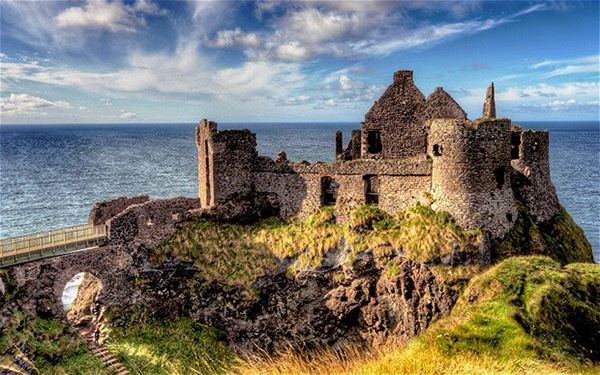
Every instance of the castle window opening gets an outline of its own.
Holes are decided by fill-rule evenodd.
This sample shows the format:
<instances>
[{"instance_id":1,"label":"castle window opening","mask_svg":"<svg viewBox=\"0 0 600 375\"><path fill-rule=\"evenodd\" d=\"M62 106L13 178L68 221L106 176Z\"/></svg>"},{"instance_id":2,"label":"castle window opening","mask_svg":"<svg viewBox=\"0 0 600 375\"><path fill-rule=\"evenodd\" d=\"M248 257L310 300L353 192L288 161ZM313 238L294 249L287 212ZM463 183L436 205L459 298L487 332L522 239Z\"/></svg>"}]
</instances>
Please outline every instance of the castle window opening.
<instances>
[{"instance_id":1,"label":"castle window opening","mask_svg":"<svg viewBox=\"0 0 600 375\"><path fill-rule=\"evenodd\" d=\"M507 220L511 223L513 222L513 217L511 213L507 213L506 216Z\"/></svg>"},{"instance_id":2,"label":"castle window opening","mask_svg":"<svg viewBox=\"0 0 600 375\"><path fill-rule=\"evenodd\" d=\"M495 178L496 180L497 188L500 189L503 187L505 180L505 173L506 171L504 167L498 167L500 168L495 168L494 171Z\"/></svg>"},{"instance_id":3,"label":"castle window opening","mask_svg":"<svg viewBox=\"0 0 600 375\"><path fill-rule=\"evenodd\" d=\"M382 149L381 139L380 132L379 130L368 130L367 133L367 152L373 154L381 153Z\"/></svg>"},{"instance_id":4,"label":"castle window opening","mask_svg":"<svg viewBox=\"0 0 600 375\"><path fill-rule=\"evenodd\" d=\"M440 145L436 144L434 145L433 146L433 156L440 156L442 155L443 147Z\"/></svg>"},{"instance_id":5,"label":"castle window opening","mask_svg":"<svg viewBox=\"0 0 600 375\"><path fill-rule=\"evenodd\" d=\"M365 201L367 205L378 205L379 199L379 183L377 175L364 175L363 178L365 190Z\"/></svg>"},{"instance_id":6,"label":"castle window opening","mask_svg":"<svg viewBox=\"0 0 600 375\"><path fill-rule=\"evenodd\" d=\"M321 180L321 200L322 206L335 205L337 200L338 195L339 183L335 181L336 180L329 176L324 176Z\"/></svg>"},{"instance_id":7,"label":"castle window opening","mask_svg":"<svg viewBox=\"0 0 600 375\"><path fill-rule=\"evenodd\" d=\"M521 133L519 132L512 132L511 135L511 158L512 160L519 159L520 157L519 152L521 141Z\"/></svg>"}]
</instances>

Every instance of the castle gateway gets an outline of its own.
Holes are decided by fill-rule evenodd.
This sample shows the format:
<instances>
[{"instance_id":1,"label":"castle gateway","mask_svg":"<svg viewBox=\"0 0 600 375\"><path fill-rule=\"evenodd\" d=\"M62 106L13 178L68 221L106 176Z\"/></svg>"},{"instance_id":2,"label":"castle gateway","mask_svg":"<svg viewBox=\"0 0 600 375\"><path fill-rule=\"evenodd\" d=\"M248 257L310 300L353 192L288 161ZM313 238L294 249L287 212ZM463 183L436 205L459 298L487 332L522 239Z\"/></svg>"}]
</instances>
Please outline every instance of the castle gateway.
<instances>
[{"instance_id":1,"label":"castle gateway","mask_svg":"<svg viewBox=\"0 0 600 375\"><path fill-rule=\"evenodd\" d=\"M196 142L198 150L199 194L202 207L211 207L235 194L253 192L271 193L279 204L281 217L298 216L302 220L325 205L333 205L337 221L342 223L348 220L350 211L367 204L374 204L393 215L417 204L430 204L434 210L447 211L463 229L482 228L494 237L502 237L511 229L517 217L515 194L521 198L539 223L559 213L559 204L549 171L549 140L547 131L524 130L519 126L511 126L511 119L495 119L494 86L489 86L484 105L483 117L472 121L456 101L439 86L427 99L413 83L413 71L397 71L392 83L366 114L360 130L353 130L347 146L343 147L342 133L338 132L335 139L336 161L329 163L290 162L282 151L276 160L256 154L256 134L246 130L219 131L215 122L202 120L196 130Z\"/></svg>"}]
</instances>

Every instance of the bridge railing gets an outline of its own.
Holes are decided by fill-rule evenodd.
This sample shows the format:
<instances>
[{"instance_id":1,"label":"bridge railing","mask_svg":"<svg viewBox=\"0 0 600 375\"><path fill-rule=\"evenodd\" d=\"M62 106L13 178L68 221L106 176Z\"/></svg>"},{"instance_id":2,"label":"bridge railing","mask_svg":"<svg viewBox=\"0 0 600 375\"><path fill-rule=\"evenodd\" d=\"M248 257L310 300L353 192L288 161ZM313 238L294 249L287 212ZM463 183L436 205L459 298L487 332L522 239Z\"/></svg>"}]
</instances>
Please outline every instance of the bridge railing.
<instances>
[{"instance_id":1,"label":"bridge railing","mask_svg":"<svg viewBox=\"0 0 600 375\"><path fill-rule=\"evenodd\" d=\"M47 257L73 251L84 249L88 247L100 245L106 240L107 234L107 229L106 225L100 225L96 226L85 224L65 228L4 239L0 240L0 267Z\"/></svg>"}]
</instances>

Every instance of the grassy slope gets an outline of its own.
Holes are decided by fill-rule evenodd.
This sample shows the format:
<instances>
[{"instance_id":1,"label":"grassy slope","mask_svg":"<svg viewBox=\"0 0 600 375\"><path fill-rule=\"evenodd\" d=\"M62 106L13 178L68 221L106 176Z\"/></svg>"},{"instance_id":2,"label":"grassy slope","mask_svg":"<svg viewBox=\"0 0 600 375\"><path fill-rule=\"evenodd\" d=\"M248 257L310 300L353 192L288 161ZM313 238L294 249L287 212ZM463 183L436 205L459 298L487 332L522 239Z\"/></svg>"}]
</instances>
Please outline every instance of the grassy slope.
<instances>
[{"instance_id":1,"label":"grassy slope","mask_svg":"<svg viewBox=\"0 0 600 375\"><path fill-rule=\"evenodd\" d=\"M21 313L16 313L9 324L3 330L0 336L0 353L5 353L9 348L14 346L21 348L25 345L28 351L36 355L31 358L40 372L44 374L75 374L98 373L109 373L106 368L89 350L83 339L71 327L67 327L58 321L38 318L33 318Z\"/></svg>"},{"instance_id":2,"label":"grassy slope","mask_svg":"<svg viewBox=\"0 0 600 375\"><path fill-rule=\"evenodd\" d=\"M111 338L113 343L110 349L116 354L123 357L123 353L128 361L121 361L133 371L132 363L144 373L149 374L223 373L232 361L233 355L227 348L220 335L216 330L208 328L194 322L190 319L182 319L174 322L160 321L141 321L111 330Z\"/></svg>"},{"instance_id":3,"label":"grassy slope","mask_svg":"<svg viewBox=\"0 0 600 375\"><path fill-rule=\"evenodd\" d=\"M314 373L343 373L347 372L369 374L406 373L483 373L496 372L525 373L598 371L598 367L592 368L584 361L584 353L598 361L598 355L585 350L598 347L600 336L597 329L600 325L600 267L592 264L572 264L564 267L548 258L536 257L521 257L507 260L472 280L449 317L439 320L424 334L414 339L404 348L387 348L361 359L355 349L336 354L326 349L315 355L293 355L286 352L281 358L271 358L247 362L238 369L243 373L298 373L310 371Z\"/></svg>"},{"instance_id":4,"label":"grassy slope","mask_svg":"<svg viewBox=\"0 0 600 375\"><path fill-rule=\"evenodd\" d=\"M473 281L451 316L438 322L424 335L412 341L406 348L367 353L351 348L342 354L324 350L317 357L307 352L299 356L287 354L277 360L243 363L239 371L328 372L336 370L367 373L410 372L569 371L581 370L582 348L573 343L574 332L578 332L581 317L598 324L598 301L592 298L598 290L598 265L576 264L562 268L547 258L508 259ZM382 258L388 274L393 275L396 268L393 262L384 263L390 247L404 251L408 259L429 263L438 274L448 279L449 286L459 279L457 289L462 289L475 270L439 265L440 259L451 251L455 242L460 252L473 253L481 235L479 231L461 231L446 213L435 213L426 207L418 206L394 218L368 205L355 211L348 226L333 224L331 211L327 208L303 222L287 222L271 219L249 226L218 224L199 218L181 230L169 241L152 251L151 258L157 266L169 255L192 262L203 269L201 276L208 281L217 280L223 283L251 288L252 282L267 270L277 267L276 257L298 257L293 267L295 271L320 264L326 251L345 242L353 254L371 247ZM132 319L127 326L115 329L113 336L117 344L113 350L126 353L140 367L151 373L179 373L221 371L231 364L231 355L223 346L215 332L185 320L177 322L144 322ZM35 362L46 373L106 373L105 369L69 331L55 322L16 316L15 320L0 338L0 351L10 344L28 341L38 355ZM528 253L548 255L560 262L591 261L591 251L582 231L565 212L543 225L536 225L521 205L519 222L504 241L494 243L497 259ZM9 290L4 299L14 295L10 281L3 278Z\"/></svg>"},{"instance_id":5,"label":"grassy slope","mask_svg":"<svg viewBox=\"0 0 600 375\"><path fill-rule=\"evenodd\" d=\"M276 219L268 219L250 226L216 223L203 218L197 219L176 233L172 239L152 251L150 257L155 265L162 263L168 256L191 262L202 269L202 277L208 281L217 280L222 283L250 288L253 281L267 270L273 270L278 266L275 258L295 257L296 260L290 270L295 273L307 267L316 267L322 263L324 255L329 250L346 246L350 249L350 262L355 253L373 248L383 261L393 254L385 254L393 249L405 252L407 259L435 264L440 262L441 257L450 253L456 243L458 251L476 254L480 231L463 231L454 222L448 214L435 212L428 207L417 206L394 218L371 206L365 206L352 213L350 222L346 225L335 225L331 208L326 207L303 222L287 222Z\"/></svg>"}]
</instances>

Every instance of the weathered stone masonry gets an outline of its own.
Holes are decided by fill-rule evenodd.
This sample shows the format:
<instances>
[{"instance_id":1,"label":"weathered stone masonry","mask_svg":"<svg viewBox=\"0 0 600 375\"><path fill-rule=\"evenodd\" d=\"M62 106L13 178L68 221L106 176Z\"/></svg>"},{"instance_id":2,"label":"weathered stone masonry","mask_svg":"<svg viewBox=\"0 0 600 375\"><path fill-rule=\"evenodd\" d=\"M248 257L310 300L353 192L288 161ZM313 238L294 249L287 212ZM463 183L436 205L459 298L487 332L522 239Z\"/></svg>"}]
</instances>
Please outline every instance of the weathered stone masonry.
<instances>
[{"instance_id":1,"label":"weathered stone masonry","mask_svg":"<svg viewBox=\"0 0 600 375\"><path fill-rule=\"evenodd\" d=\"M448 211L464 229L482 228L494 237L502 237L511 229L518 215L513 190L524 201L538 221L544 221L559 213L558 199L550 179L547 132L512 127L510 119L496 119L493 83L488 89L484 105L484 117L474 121L468 120L465 112L455 100L439 86L427 99L414 84L412 71L397 71L393 82L368 112L360 130L354 130L347 146L343 148L342 134L338 132L335 139L336 161L332 163L289 162L284 155L276 160L256 154L256 136L246 130L218 131L216 123L203 119L196 131L199 162L199 193L203 207L212 207L234 194L252 191L274 193L279 201L282 216L306 217L324 205L333 205L337 220L343 223L354 208L367 204L375 204L388 213L395 214L419 203L427 204L433 198L433 209Z\"/></svg>"}]
</instances>

